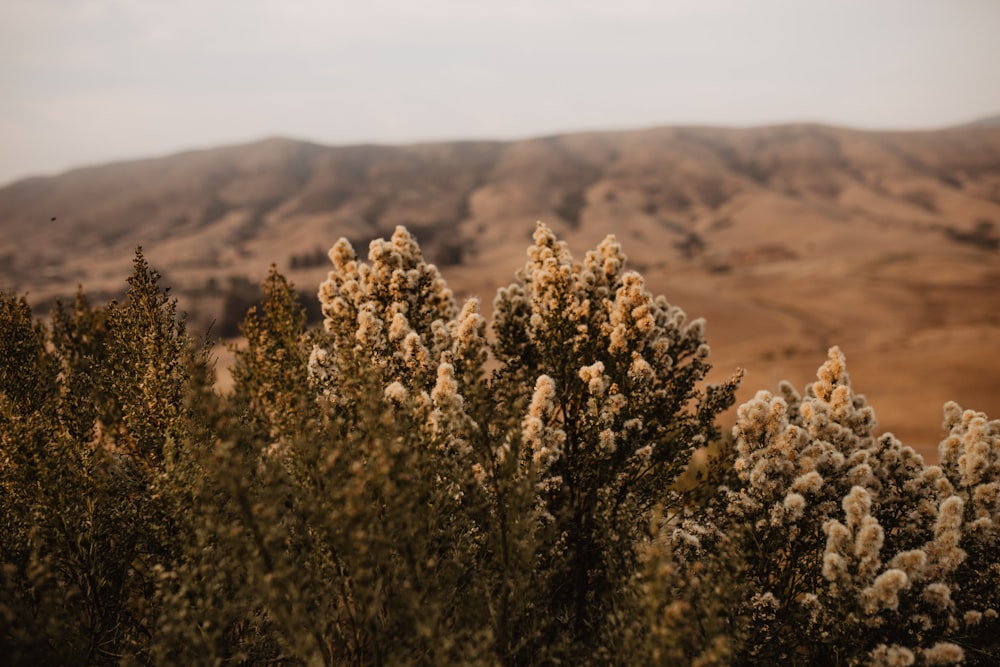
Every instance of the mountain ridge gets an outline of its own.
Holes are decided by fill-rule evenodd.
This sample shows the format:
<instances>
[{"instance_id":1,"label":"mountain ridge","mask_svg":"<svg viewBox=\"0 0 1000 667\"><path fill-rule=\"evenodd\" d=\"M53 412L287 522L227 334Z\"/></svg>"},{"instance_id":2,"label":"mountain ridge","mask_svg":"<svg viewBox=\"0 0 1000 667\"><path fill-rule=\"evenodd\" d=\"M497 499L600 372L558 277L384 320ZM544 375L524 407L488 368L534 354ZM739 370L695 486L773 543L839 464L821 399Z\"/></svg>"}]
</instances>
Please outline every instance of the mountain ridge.
<instances>
[{"instance_id":1,"label":"mountain ridge","mask_svg":"<svg viewBox=\"0 0 1000 667\"><path fill-rule=\"evenodd\" d=\"M649 287L696 316L706 316L720 374L740 364L750 370L745 387L771 389L784 377L801 387L825 356L825 346L839 343L886 425L931 447L937 426L907 427L908 403L932 406L950 398L1000 414L1000 301L1000 128L989 126L886 132L802 123L750 128L688 126L559 134L516 141L476 141L331 146L280 137L29 178L0 189L0 288L28 294L41 307L71 296L78 283L98 298L112 297L122 288L134 248L139 244L187 309L205 321L221 312L231 284L260 281L272 261L303 289L314 291L328 269L324 251L343 235L364 255L366 243L403 225L410 229L460 297L479 295L488 306L496 287L512 281L537 220L545 220L578 256L614 232ZM939 378L940 389L924 388L910 369L920 363Z\"/></svg>"},{"instance_id":2,"label":"mountain ridge","mask_svg":"<svg viewBox=\"0 0 1000 667\"><path fill-rule=\"evenodd\" d=\"M821 121L804 120L740 125L710 124L693 122L668 125L653 125L635 128L580 129L565 132L545 133L505 139L478 137L443 139L426 139L396 142L369 141L353 142L323 142L280 134L204 146L198 146L158 152L154 155L117 158L80 164L66 168L14 177L10 180L0 183L0 189L28 181L63 177L75 172L122 165L174 159L191 154L245 147L278 142L310 145L326 149L369 147L399 147L441 144L484 143L511 143L576 135L616 134L666 129L725 130L763 130L783 127L810 126L821 128L845 130L862 133L882 134L897 133L901 134L930 133L963 128L1000 125L1000 114L993 114L951 125L910 129L878 128L866 128Z\"/></svg>"}]
</instances>

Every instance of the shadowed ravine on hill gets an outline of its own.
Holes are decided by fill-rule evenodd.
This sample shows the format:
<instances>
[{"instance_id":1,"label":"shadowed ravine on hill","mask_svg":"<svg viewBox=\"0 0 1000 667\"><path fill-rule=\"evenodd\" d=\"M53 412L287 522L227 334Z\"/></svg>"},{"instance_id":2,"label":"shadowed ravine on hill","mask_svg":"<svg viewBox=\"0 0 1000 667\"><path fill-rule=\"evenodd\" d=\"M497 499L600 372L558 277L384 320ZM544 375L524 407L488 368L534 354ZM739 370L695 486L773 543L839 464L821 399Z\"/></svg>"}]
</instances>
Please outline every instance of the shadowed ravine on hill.
<instances>
[{"instance_id":1,"label":"shadowed ravine on hill","mask_svg":"<svg viewBox=\"0 0 1000 667\"><path fill-rule=\"evenodd\" d=\"M854 388L867 395L883 427L928 455L941 437L941 405L947 400L995 415L1000 409L1000 127L972 126L932 132L864 132L808 124L750 129L684 128L565 135L513 142L469 142L414 145L330 147L282 139L73 171L59 176L24 180L0 189L0 289L26 292L40 310L82 284L93 300L116 296L122 289L138 244L191 316L196 330L223 316L274 263L302 290L312 294L327 272L326 250L341 236L349 238L362 255L369 241L405 224L460 297L478 294L488 306L497 287L511 282L538 219L546 221L579 257L612 232L651 290L707 321L717 381L739 366L748 370L739 401L786 378L801 388L835 343L848 355Z\"/></svg>"}]
</instances>

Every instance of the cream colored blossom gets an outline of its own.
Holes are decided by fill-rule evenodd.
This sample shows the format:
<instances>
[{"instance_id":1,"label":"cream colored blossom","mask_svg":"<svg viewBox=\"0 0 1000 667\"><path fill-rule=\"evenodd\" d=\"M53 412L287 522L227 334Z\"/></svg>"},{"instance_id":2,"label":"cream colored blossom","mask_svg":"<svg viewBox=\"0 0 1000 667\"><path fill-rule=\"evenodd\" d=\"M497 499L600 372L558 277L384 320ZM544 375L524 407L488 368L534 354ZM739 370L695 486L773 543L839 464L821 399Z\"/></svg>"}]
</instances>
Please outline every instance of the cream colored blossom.
<instances>
[{"instance_id":1,"label":"cream colored blossom","mask_svg":"<svg viewBox=\"0 0 1000 667\"><path fill-rule=\"evenodd\" d=\"M610 383L608 379L604 374L604 365L602 361L598 361L591 365L581 367L579 374L580 379L587 385L589 391L592 395L599 396L603 394L607 389Z\"/></svg>"},{"instance_id":2,"label":"cream colored blossom","mask_svg":"<svg viewBox=\"0 0 1000 667\"><path fill-rule=\"evenodd\" d=\"M922 656L927 664L932 665L952 665L962 663L965 657L963 649L958 645L948 642L938 642L930 648L923 651Z\"/></svg>"},{"instance_id":3,"label":"cream colored blossom","mask_svg":"<svg viewBox=\"0 0 1000 667\"><path fill-rule=\"evenodd\" d=\"M487 474L485 470L481 464L477 462L473 464L472 468L472 472L473 476L477 483L481 486L486 486L487 480Z\"/></svg>"},{"instance_id":4,"label":"cream colored blossom","mask_svg":"<svg viewBox=\"0 0 1000 667\"><path fill-rule=\"evenodd\" d=\"M470 298L464 303L461 311L458 317L455 321L456 325L454 336L459 345L463 346L467 346L481 338L481 332L485 326L485 320L479 312L480 302L478 298Z\"/></svg>"},{"instance_id":5,"label":"cream colored blossom","mask_svg":"<svg viewBox=\"0 0 1000 667\"><path fill-rule=\"evenodd\" d=\"M962 439L962 446L963 452L958 461L962 485L970 487L980 483L993 462L994 452L989 441L987 421L985 415L974 413L971 417L963 420L964 432Z\"/></svg>"},{"instance_id":6,"label":"cream colored blossom","mask_svg":"<svg viewBox=\"0 0 1000 667\"><path fill-rule=\"evenodd\" d=\"M964 503L960 497L954 495L945 499L940 505L937 519L934 530L934 539L927 545L927 551L941 572L948 572L954 570L966 559L966 552L959 547L961 539L961 529L964 512Z\"/></svg>"},{"instance_id":7,"label":"cream colored blossom","mask_svg":"<svg viewBox=\"0 0 1000 667\"><path fill-rule=\"evenodd\" d=\"M823 556L823 561L822 574L828 581L835 582L846 580L848 576L847 565L847 561L841 554L830 551L826 551Z\"/></svg>"},{"instance_id":8,"label":"cream colored blossom","mask_svg":"<svg viewBox=\"0 0 1000 667\"><path fill-rule=\"evenodd\" d=\"M610 332L609 341L608 352L613 355L624 353L627 349L629 340L628 327L621 323L614 326Z\"/></svg>"},{"instance_id":9,"label":"cream colored blossom","mask_svg":"<svg viewBox=\"0 0 1000 667\"><path fill-rule=\"evenodd\" d=\"M560 429L549 429L546 422L549 418L549 412L555 408L555 383L548 375L541 375L536 381L535 390L529 405L528 414L523 420L522 435L526 443L531 448L533 459L536 464L550 466L562 456L561 445L565 435Z\"/></svg>"},{"instance_id":10,"label":"cream colored blossom","mask_svg":"<svg viewBox=\"0 0 1000 667\"><path fill-rule=\"evenodd\" d=\"M829 401L831 416L836 420L846 422L850 417L853 407L852 397L850 387L845 385L838 385L831 391Z\"/></svg>"},{"instance_id":11,"label":"cream colored blossom","mask_svg":"<svg viewBox=\"0 0 1000 667\"><path fill-rule=\"evenodd\" d=\"M355 336L359 343L367 347L377 349L380 345L379 337L382 332L383 326L382 320L376 315L374 305L370 303L366 303L359 310L357 316L357 327Z\"/></svg>"},{"instance_id":12,"label":"cream colored blossom","mask_svg":"<svg viewBox=\"0 0 1000 667\"><path fill-rule=\"evenodd\" d=\"M430 364L430 353L422 341L418 333L410 331L404 338L400 347L405 361L409 365L413 368L423 368Z\"/></svg>"},{"instance_id":13,"label":"cream colored blossom","mask_svg":"<svg viewBox=\"0 0 1000 667\"><path fill-rule=\"evenodd\" d=\"M909 579L904 571L897 569L889 569L878 575L870 587L863 589L861 596L866 614L873 614L884 609L897 610L899 606L899 592L910 587Z\"/></svg>"},{"instance_id":14,"label":"cream colored blossom","mask_svg":"<svg viewBox=\"0 0 1000 667\"><path fill-rule=\"evenodd\" d=\"M887 564L891 568L899 569L907 573L908 577L912 578L921 574L927 563L927 555L923 550L917 549L900 552Z\"/></svg>"},{"instance_id":15,"label":"cream colored blossom","mask_svg":"<svg viewBox=\"0 0 1000 667\"><path fill-rule=\"evenodd\" d=\"M850 382L846 369L846 360L839 347L835 346L830 348L827 362L822 365L817 374L819 379L812 386L814 392L817 397L825 401L830 401L833 392L837 386L849 386Z\"/></svg>"},{"instance_id":16,"label":"cream colored blossom","mask_svg":"<svg viewBox=\"0 0 1000 667\"><path fill-rule=\"evenodd\" d=\"M792 492L784 497L783 506L789 517L793 520L797 520L802 517L806 506L805 498L799 493Z\"/></svg>"},{"instance_id":17,"label":"cream colored blossom","mask_svg":"<svg viewBox=\"0 0 1000 667\"><path fill-rule=\"evenodd\" d=\"M978 625L982 620L983 614L977 610L970 610L965 612L963 616L963 621L967 626L971 626Z\"/></svg>"},{"instance_id":18,"label":"cream colored blossom","mask_svg":"<svg viewBox=\"0 0 1000 667\"><path fill-rule=\"evenodd\" d=\"M598 439L598 447L604 452L609 454L615 452L617 448L617 444L615 434L611 429L605 429L600 432Z\"/></svg>"},{"instance_id":19,"label":"cream colored blossom","mask_svg":"<svg viewBox=\"0 0 1000 667\"><path fill-rule=\"evenodd\" d=\"M943 409L944 416L942 425L945 430L950 431L961 423L963 412L962 408L955 401L949 401L944 404Z\"/></svg>"},{"instance_id":20,"label":"cream colored blossom","mask_svg":"<svg viewBox=\"0 0 1000 667\"><path fill-rule=\"evenodd\" d=\"M399 403L405 402L409 396L409 392L402 383L398 381L395 381L386 386L384 393L387 399Z\"/></svg>"},{"instance_id":21,"label":"cream colored blossom","mask_svg":"<svg viewBox=\"0 0 1000 667\"><path fill-rule=\"evenodd\" d=\"M864 577L872 576L881 565L880 554L884 541L884 530L874 517L867 515L862 520L855 538L854 554L859 560L859 574Z\"/></svg>"},{"instance_id":22,"label":"cream colored blossom","mask_svg":"<svg viewBox=\"0 0 1000 667\"><path fill-rule=\"evenodd\" d=\"M436 383L431 393L431 398L436 405L442 405L454 403L461 405L462 401L462 397L458 392L458 385L454 376L454 367L449 363L441 363L438 367Z\"/></svg>"},{"instance_id":23,"label":"cream colored blossom","mask_svg":"<svg viewBox=\"0 0 1000 667\"><path fill-rule=\"evenodd\" d=\"M393 316L390 325L388 334L389 340L395 342L403 339L411 330L406 316L401 312L396 312Z\"/></svg>"},{"instance_id":24,"label":"cream colored blossom","mask_svg":"<svg viewBox=\"0 0 1000 667\"><path fill-rule=\"evenodd\" d=\"M862 462L850 468L845 475L846 480L853 485L858 486L866 487L874 486L876 482L873 469L870 464L866 462Z\"/></svg>"},{"instance_id":25,"label":"cream colored blossom","mask_svg":"<svg viewBox=\"0 0 1000 667\"><path fill-rule=\"evenodd\" d=\"M815 493L819 492L823 484L823 478L819 473L814 470L810 470L794 479L791 486L792 490L800 494L811 493Z\"/></svg>"},{"instance_id":26,"label":"cream colored blossom","mask_svg":"<svg viewBox=\"0 0 1000 667\"><path fill-rule=\"evenodd\" d=\"M623 431L629 432L640 431L643 427L643 419L639 417L635 417L628 420L623 424Z\"/></svg>"},{"instance_id":27,"label":"cream colored blossom","mask_svg":"<svg viewBox=\"0 0 1000 667\"><path fill-rule=\"evenodd\" d=\"M874 667L909 667L915 663L915 657L913 653L910 649L896 645L891 645L881 644L872 651L870 664Z\"/></svg>"},{"instance_id":28,"label":"cream colored blossom","mask_svg":"<svg viewBox=\"0 0 1000 667\"><path fill-rule=\"evenodd\" d=\"M977 505L982 506L985 511L993 515L997 510L997 505L1000 500L1000 482L994 481L994 482L978 484L973 490L973 500Z\"/></svg>"},{"instance_id":29,"label":"cream colored blossom","mask_svg":"<svg viewBox=\"0 0 1000 667\"><path fill-rule=\"evenodd\" d=\"M867 490L859 486L854 486L848 494L843 500L842 505L845 512L848 528L855 528L860 525L865 516L869 516L871 505L871 495Z\"/></svg>"},{"instance_id":30,"label":"cream colored blossom","mask_svg":"<svg viewBox=\"0 0 1000 667\"><path fill-rule=\"evenodd\" d=\"M647 461L651 458L653 451L654 447L652 444L648 444L638 449L633 453L635 457L641 460Z\"/></svg>"},{"instance_id":31,"label":"cream colored blossom","mask_svg":"<svg viewBox=\"0 0 1000 667\"><path fill-rule=\"evenodd\" d=\"M634 382L648 382L653 380L655 376L655 372L649 362L638 352L634 352L632 356L632 362L628 370L629 378Z\"/></svg>"},{"instance_id":32,"label":"cream colored blossom","mask_svg":"<svg viewBox=\"0 0 1000 667\"><path fill-rule=\"evenodd\" d=\"M540 375L536 381L535 389L530 403L528 412L530 416L541 418L547 415L549 410L554 407L555 394L556 394L554 381L547 375Z\"/></svg>"},{"instance_id":33,"label":"cream colored blossom","mask_svg":"<svg viewBox=\"0 0 1000 667\"><path fill-rule=\"evenodd\" d=\"M925 586L921 596L923 599L941 611L948 611L953 607L953 603L951 599L951 588L946 584L939 582L934 582Z\"/></svg>"}]
</instances>

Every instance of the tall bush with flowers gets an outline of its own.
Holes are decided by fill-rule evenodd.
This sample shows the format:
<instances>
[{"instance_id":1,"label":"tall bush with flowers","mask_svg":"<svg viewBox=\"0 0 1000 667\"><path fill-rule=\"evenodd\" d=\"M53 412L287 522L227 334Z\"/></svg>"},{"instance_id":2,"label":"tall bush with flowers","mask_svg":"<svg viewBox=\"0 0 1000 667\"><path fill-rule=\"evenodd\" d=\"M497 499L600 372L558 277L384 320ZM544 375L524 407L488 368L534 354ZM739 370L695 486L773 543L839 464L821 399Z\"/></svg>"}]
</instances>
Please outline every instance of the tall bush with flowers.
<instances>
[{"instance_id":1,"label":"tall bush with flowers","mask_svg":"<svg viewBox=\"0 0 1000 667\"><path fill-rule=\"evenodd\" d=\"M273 267L234 347L234 390L223 397L214 391L211 360L187 332L174 303L139 253L126 301L93 308L82 294L42 325L22 298L0 294L0 645L13 664L604 664L995 664L999 659L1000 422L948 403L940 465L931 466L889 434L877 435L874 411L851 385L843 356L836 347L802 395L786 384L742 405L732 434L721 433L715 418L732 403L740 373L718 386L705 385L709 352L702 323L647 290L612 236L579 259L541 223L514 283L498 291L488 322L475 298L460 304L405 228L371 244L366 261L343 239L330 250L332 269L319 291L324 327L310 331L294 287ZM691 466L699 449L708 463Z\"/></svg>"}]
</instances>

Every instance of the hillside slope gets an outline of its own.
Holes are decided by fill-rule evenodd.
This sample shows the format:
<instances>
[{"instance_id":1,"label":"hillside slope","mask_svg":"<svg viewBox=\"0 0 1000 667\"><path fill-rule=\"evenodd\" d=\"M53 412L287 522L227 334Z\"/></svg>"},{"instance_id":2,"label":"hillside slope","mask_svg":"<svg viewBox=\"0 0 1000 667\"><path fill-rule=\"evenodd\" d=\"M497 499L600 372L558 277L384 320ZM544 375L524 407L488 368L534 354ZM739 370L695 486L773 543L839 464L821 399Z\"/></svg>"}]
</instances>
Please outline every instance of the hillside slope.
<instances>
[{"instance_id":1,"label":"hillside slope","mask_svg":"<svg viewBox=\"0 0 1000 667\"><path fill-rule=\"evenodd\" d=\"M61 176L28 179L0 189L0 288L24 292L40 307L71 294L79 282L97 299L121 292L135 245L141 245L186 307L204 322L219 311L228 285L261 279L272 261L310 293L326 274L324 251L344 235L363 253L368 241L402 224L413 230L459 296L477 294L488 304L496 287L511 282L538 219L545 220L579 255L613 232L652 291L663 294L695 316L705 316L719 378L737 365L748 369L743 398L786 377L801 388L835 342L845 349L856 387L869 396L884 428L929 452L938 440L941 404L948 399L1000 416L1000 127L970 126L934 132L863 132L811 124L744 129L686 127L555 136L523 141L332 147L281 139L67 172Z\"/></svg>"}]
</instances>

